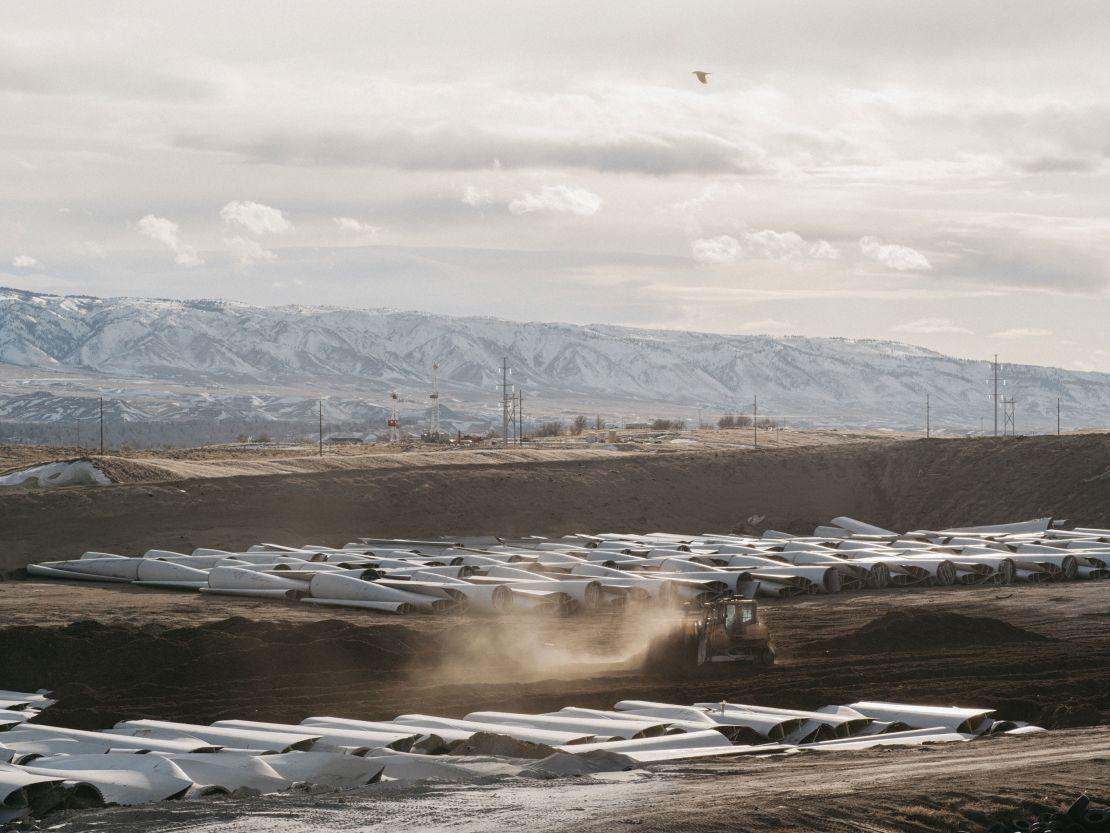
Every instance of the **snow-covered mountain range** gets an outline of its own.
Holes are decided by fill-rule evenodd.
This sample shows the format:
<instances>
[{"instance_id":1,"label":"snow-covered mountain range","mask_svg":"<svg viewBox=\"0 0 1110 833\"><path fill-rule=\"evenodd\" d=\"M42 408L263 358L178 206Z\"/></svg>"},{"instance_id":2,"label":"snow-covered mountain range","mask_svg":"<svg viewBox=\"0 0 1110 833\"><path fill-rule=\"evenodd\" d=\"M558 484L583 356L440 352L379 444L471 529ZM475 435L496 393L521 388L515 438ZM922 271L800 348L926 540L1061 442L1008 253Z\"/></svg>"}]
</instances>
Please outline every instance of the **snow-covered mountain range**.
<instances>
[{"instance_id":1,"label":"snow-covered mountain range","mask_svg":"<svg viewBox=\"0 0 1110 833\"><path fill-rule=\"evenodd\" d=\"M753 394L759 396L760 412L798 423L916 429L923 427L926 392L931 396L933 425L976 432L982 415L991 426L990 365L890 341L718 334L440 316L416 312L291 306L263 307L223 301L186 301L51 295L0 288L0 365L99 375L119 386L127 380L170 383L177 387L223 385L231 393L269 392L224 403L204 395L205 418L216 418L219 408L298 409L288 393L310 389L383 400L392 389L426 402L433 362L437 363L445 399L464 409L488 409L497 401L502 357L508 357L512 380L540 408L644 415L750 412ZM1055 429L1057 397L1061 400L1066 428L1110 424L1110 375L1024 365L1005 365L1006 395L1015 397L1019 432ZM10 407L1 419L15 419Z\"/></svg>"}]
</instances>

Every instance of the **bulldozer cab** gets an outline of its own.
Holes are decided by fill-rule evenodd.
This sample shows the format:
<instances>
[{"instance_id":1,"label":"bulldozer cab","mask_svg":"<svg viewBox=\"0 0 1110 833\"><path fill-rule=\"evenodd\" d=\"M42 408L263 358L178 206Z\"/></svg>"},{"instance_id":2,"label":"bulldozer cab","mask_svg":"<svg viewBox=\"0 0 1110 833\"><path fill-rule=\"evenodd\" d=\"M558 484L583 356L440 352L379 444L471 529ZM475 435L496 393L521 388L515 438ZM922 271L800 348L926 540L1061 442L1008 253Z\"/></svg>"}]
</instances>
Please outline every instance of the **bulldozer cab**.
<instances>
[{"instance_id":1,"label":"bulldozer cab","mask_svg":"<svg viewBox=\"0 0 1110 833\"><path fill-rule=\"evenodd\" d=\"M698 663L752 661L762 665L772 665L775 658L767 627L760 622L757 603L753 600L733 597L710 602L704 606L701 633L698 646Z\"/></svg>"},{"instance_id":2,"label":"bulldozer cab","mask_svg":"<svg viewBox=\"0 0 1110 833\"><path fill-rule=\"evenodd\" d=\"M756 623L757 615L754 601L737 601L724 604L724 626L728 634L733 637L743 637L747 625Z\"/></svg>"}]
</instances>

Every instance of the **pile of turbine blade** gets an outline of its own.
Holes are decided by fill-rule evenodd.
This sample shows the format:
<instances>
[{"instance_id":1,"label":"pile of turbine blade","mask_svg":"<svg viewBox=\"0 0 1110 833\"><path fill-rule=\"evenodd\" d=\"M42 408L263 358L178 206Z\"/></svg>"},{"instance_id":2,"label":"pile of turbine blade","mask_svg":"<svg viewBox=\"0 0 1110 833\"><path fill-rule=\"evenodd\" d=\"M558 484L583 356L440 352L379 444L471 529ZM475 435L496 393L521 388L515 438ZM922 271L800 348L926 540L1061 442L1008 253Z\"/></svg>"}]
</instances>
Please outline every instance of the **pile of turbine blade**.
<instances>
[{"instance_id":1,"label":"pile of turbine blade","mask_svg":"<svg viewBox=\"0 0 1110 833\"><path fill-rule=\"evenodd\" d=\"M418 541L399 539L364 539L336 548L310 544L295 548L263 543L238 552L201 548L189 554L156 549L137 557L87 551L79 559L28 565L30 575L62 579L128 583L212 594L295 601L322 607L348 607L395 614L469 612L491 614L525 611L569 613L633 604L694 603L729 594L781 598L810 593L833 594L850 590L1094 579L1110 577L1110 529L1061 529L1047 518L1013 524L897 533L841 516L807 536L771 530L757 537L730 534L616 533L545 538Z\"/></svg>"},{"instance_id":2,"label":"pile of turbine blade","mask_svg":"<svg viewBox=\"0 0 1110 833\"><path fill-rule=\"evenodd\" d=\"M106 804L136 805L172 799L232 794L242 790L274 794L300 784L351 790L384 781L475 781L498 777L550 777L642 768L660 762L727 756L866 749L877 746L966 741L985 735L1035 733L1042 728L993 719L991 709L924 706L883 702L861 702L806 711L726 702L683 705L622 699L610 710L569 707L540 715L480 710L460 719L408 713L383 722L315 715L293 724L228 719L205 725L146 719L121 721L105 731L78 730L37 723L19 723L0 733L0 824L45 815L57 809L94 807ZM50 704L42 694L0 693L15 705L31 710Z\"/></svg>"}]
</instances>

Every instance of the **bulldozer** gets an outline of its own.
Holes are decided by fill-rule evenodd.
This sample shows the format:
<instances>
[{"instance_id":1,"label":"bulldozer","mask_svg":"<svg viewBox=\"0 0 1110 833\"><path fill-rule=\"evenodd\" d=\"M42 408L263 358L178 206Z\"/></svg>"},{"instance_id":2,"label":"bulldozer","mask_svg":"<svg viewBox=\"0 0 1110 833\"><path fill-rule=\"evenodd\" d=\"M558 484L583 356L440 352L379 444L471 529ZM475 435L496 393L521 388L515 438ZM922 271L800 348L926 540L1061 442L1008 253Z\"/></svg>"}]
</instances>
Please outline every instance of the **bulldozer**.
<instances>
[{"instance_id":1,"label":"bulldozer","mask_svg":"<svg viewBox=\"0 0 1110 833\"><path fill-rule=\"evenodd\" d=\"M737 596L730 596L699 603L691 603L681 609L682 618L671 631L658 639L649 647L645 659L645 670L656 671L667 669L692 671L709 664L749 662L766 667L774 664L776 656L767 626L760 622L758 607L756 600Z\"/></svg>"}]
</instances>

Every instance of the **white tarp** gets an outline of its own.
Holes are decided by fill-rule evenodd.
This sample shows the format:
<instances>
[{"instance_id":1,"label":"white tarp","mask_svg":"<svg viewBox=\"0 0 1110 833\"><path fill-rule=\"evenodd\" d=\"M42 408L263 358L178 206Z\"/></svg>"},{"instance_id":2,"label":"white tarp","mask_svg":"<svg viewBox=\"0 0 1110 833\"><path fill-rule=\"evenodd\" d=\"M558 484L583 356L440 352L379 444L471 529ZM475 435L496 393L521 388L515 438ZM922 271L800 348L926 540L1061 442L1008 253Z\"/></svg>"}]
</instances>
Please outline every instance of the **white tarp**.
<instances>
[{"instance_id":1,"label":"white tarp","mask_svg":"<svg viewBox=\"0 0 1110 833\"><path fill-rule=\"evenodd\" d=\"M0 475L0 487L35 488L46 488L70 486L93 486L111 484L111 480L101 469L89 461L73 460L52 462L19 469Z\"/></svg>"}]
</instances>

